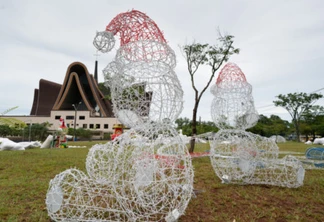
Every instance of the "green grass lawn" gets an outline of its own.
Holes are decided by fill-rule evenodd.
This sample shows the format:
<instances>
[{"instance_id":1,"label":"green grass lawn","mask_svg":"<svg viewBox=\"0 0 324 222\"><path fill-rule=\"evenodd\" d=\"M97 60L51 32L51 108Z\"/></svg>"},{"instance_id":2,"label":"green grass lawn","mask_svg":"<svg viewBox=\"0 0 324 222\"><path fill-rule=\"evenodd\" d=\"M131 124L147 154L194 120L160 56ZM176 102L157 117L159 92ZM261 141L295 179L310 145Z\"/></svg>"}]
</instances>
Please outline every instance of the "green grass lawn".
<instances>
[{"instance_id":1,"label":"green grass lawn","mask_svg":"<svg viewBox=\"0 0 324 222\"><path fill-rule=\"evenodd\" d=\"M197 193L191 200L185 214L179 221L231 221L236 220L236 222L243 221L324 221L324 170L307 170L303 186L296 189L291 189L279 187L251 185L244 186L223 184L214 173L208 157L192 159L195 172L194 187ZM87 148L53 149L41 149L37 148L24 151L6 151L0 152L0 221L50 221L45 204L45 198L50 180L56 175L69 168L76 168L85 172L85 160L89 149L93 144L105 142L69 142L69 145L76 145L87 146ZM279 144L280 151L301 152L314 145L306 145L302 143L289 142ZM195 152L209 150L208 144L198 144Z\"/></svg>"}]
</instances>

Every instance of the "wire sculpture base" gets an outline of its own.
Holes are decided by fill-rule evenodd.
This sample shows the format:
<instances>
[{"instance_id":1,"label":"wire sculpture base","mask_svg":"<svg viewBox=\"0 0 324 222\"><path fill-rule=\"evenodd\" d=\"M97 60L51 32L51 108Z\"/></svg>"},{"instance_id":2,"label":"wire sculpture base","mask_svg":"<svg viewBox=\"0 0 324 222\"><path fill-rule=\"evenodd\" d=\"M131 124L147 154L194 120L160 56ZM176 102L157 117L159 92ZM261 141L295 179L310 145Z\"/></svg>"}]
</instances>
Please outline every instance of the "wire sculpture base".
<instances>
[{"instance_id":1,"label":"wire sculpture base","mask_svg":"<svg viewBox=\"0 0 324 222\"><path fill-rule=\"evenodd\" d=\"M113 141L103 145L98 144L92 147L87 155L86 166L88 176L82 172L75 169L70 169L56 176L51 182L46 201L50 217L57 221L61 219L68 220L95 221L101 220L106 221L176 221L184 212L191 198L193 190L193 169L191 163L191 158L183 141L174 129L166 125L158 126L158 132L156 126L141 132L130 130L118 137Z\"/></svg>"},{"instance_id":2,"label":"wire sculpture base","mask_svg":"<svg viewBox=\"0 0 324 222\"><path fill-rule=\"evenodd\" d=\"M300 161L295 157L288 155L281 159L278 159L279 149L273 140L241 130L219 130L211 140L211 150L210 157L213 168L217 176L221 179L223 183L246 184L262 184L294 188L301 186L303 183L305 171Z\"/></svg>"}]
</instances>

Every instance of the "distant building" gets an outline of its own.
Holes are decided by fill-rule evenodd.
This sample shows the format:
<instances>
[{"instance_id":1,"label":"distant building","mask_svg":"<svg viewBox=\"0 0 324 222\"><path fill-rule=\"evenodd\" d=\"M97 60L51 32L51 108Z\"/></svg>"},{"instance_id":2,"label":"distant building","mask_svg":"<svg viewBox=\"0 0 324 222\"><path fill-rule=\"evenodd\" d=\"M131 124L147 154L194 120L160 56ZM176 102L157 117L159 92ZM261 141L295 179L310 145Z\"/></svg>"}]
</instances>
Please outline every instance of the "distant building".
<instances>
[{"instance_id":1,"label":"distant building","mask_svg":"<svg viewBox=\"0 0 324 222\"><path fill-rule=\"evenodd\" d=\"M97 73L97 61L96 64L94 76L89 73L85 65L80 62L73 62L67 69L63 85L57 83L42 79L39 82L39 88L34 90L34 97L30 115L22 116L9 116L23 121L27 124L40 123L48 122L53 124L49 130L56 130L59 126L61 118L65 119L66 127L75 128L73 127L95 130L102 136L102 133L113 132L113 124L118 124L119 122L114 116L112 109L112 102L104 97L98 86ZM76 126L73 125L76 121Z\"/></svg>"}]
</instances>

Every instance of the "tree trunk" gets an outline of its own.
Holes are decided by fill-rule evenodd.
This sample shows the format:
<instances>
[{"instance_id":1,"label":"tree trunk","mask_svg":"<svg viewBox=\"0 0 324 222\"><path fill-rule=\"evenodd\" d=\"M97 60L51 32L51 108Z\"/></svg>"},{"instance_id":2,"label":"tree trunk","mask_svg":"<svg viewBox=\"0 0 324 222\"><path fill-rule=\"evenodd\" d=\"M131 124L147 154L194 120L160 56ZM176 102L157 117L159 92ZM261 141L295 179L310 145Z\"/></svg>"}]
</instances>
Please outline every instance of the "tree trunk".
<instances>
[{"instance_id":1,"label":"tree trunk","mask_svg":"<svg viewBox=\"0 0 324 222\"><path fill-rule=\"evenodd\" d=\"M192 125L192 136L190 142L190 147L189 152L192 153L194 152L196 136L197 134L197 110L199 101L198 103L196 100L195 105L193 110Z\"/></svg>"},{"instance_id":2,"label":"tree trunk","mask_svg":"<svg viewBox=\"0 0 324 222\"><path fill-rule=\"evenodd\" d=\"M296 138L297 142L300 142L300 135L299 124L297 120L294 120L294 122L296 133Z\"/></svg>"}]
</instances>

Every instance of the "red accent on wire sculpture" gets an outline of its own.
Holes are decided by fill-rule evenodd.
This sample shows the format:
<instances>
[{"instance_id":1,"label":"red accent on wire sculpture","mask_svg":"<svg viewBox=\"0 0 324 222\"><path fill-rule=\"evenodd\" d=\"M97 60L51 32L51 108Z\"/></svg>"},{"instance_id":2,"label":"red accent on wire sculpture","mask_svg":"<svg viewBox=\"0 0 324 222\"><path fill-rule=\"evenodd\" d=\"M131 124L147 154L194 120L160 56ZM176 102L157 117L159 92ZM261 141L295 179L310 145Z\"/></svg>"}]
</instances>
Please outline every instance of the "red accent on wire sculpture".
<instances>
[{"instance_id":1,"label":"red accent on wire sculpture","mask_svg":"<svg viewBox=\"0 0 324 222\"><path fill-rule=\"evenodd\" d=\"M239 81L243 82L247 82L247 81L243 72L242 71L236 64L232 63L227 63L223 68L220 73L217 79L216 84L218 84L224 81L225 82L235 82Z\"/></svg>"},{"instance_id":2,"label":"red accent on wire sculpture","mask_svg":"<svg viewBox=\"0 0 324 222\"><path fill-rule=\"evenodd\" d=\"M145 40L152 40L160 42L167 43L163 35L163 34L154 21L145 14L139 11L135 10L131 10L131 11L123 13L118 14L106 27L106 31L111 32L115 35L119 32L120 37L120 45L122 46L131 42L135 42Z\"/></svg>"}]
</instances>

